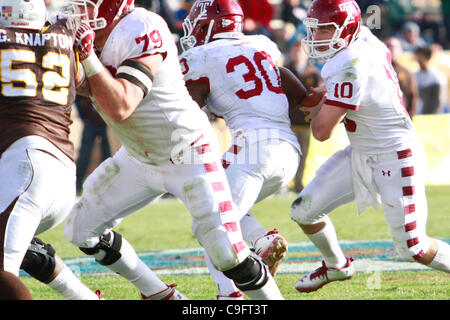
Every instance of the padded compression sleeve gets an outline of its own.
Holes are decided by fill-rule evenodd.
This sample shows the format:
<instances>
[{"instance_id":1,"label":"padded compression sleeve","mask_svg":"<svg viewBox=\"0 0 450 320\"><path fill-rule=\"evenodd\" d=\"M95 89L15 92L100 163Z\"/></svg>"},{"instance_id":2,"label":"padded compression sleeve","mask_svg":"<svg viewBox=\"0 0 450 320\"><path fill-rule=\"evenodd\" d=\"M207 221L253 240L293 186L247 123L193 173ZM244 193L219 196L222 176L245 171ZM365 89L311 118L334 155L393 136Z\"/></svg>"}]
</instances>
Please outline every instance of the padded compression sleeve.
<instances>
[{"instance_id":1,"label":"padded compression sleeve","mask_svg":"<svg viewBox=\"0 0 450 320\"><path fill-rule=\"evenodd\" d=\"M124 61L119 67L116 74L116 78L121 78L125 79L138 86L144 91L144 97L149 93L152 87L153 79L153 75L147 67L141 63L129 59Z\"/></svg>"}]
</instances>

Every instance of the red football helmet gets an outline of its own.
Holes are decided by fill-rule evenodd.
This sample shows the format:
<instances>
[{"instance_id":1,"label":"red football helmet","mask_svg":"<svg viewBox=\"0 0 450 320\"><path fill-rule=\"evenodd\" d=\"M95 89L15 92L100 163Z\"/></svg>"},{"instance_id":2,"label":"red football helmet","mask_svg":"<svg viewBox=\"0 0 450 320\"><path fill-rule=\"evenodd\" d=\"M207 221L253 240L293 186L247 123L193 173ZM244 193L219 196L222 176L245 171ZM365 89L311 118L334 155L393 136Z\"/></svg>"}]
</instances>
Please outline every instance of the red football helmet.
<instances>
[{"instance_id":1,"label":"red football helmet","mask_svg":"<svg viewBox=\"0 0 450 320\"><path fill-rule=\"evenodd\" d=\"M180 43L184 52L195 46L206 44L212 39L225 38L238 38L242 36L244 14L240 6L235 0L196 0L183 24L184 36L180 38Z\"/></svg>"},{"instance_id":2,"label":"red football helmet","mask_svg":"<svg viewBox=\"0 0 450 320\"><path fill-rule=\"evenodd\" d=\"M105 28L117 17L121 15L134 9L134 0L69 0L69 3L79 7L81 12L82 18L86 20L90 25L93 30L100 30Z\"/></svg>"},{"instance_id":3,"label":"red football helmet","mask_svg":"<svg viewBox=\"0 0 450 320\"><path fill-rule=\"evenodd\" d=\"M312 58L318 58L327 59L331 57L339 51L347 47L355 40L359 32L361 24L361 11L355 0L314 0L308 11L307 16L303 22L307 29L307 36L302 41L305 47L309 48L309 56ZM334 26L335 30L334 35L329 40L314 40L314 29L325 26Z\"/></svg>"}]
</instances>

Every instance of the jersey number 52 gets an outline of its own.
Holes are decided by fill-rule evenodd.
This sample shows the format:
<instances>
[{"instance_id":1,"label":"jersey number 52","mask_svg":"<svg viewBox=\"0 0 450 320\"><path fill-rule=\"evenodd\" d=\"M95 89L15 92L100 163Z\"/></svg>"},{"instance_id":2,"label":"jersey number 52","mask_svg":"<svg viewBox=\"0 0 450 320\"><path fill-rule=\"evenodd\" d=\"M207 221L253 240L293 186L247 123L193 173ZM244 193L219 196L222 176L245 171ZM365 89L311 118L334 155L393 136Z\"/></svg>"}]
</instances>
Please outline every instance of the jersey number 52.
<instances>
[{"instance_id":1,"label":"jersey number 52","mask_svg":"<svg viewBox=\"0 0 450 320\"><path fill-rule=\"evenodd\" d=\"M37 92L40 80L34 72L28 68L13 68L13 64L32 64L41 63L36 61L36 53L30 50L16 49L0 50L0 67L1 95L8 97L16 97L20 96L33 97L37 96ZM49 52L42 57L42 65L47 71L42 74L42 95L45 100L62 105L66 105L68 101L70 78L70 68L71 64L70 59L67 55L54 52Z\"/></svg>"}]
</instances>

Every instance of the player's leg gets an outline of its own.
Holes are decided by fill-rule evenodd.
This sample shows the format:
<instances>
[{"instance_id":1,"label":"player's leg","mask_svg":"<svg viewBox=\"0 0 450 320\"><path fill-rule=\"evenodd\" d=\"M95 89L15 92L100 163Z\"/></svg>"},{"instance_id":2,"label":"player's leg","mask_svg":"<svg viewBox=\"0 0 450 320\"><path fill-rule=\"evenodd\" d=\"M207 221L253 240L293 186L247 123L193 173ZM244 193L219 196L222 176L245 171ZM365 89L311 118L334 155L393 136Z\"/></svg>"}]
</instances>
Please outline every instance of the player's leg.
<instances>
[{"instance_id":1,"label":"player's leg","mask_svg":"<svg viewBox=\"0 0 450 320\"><path fill-rule=\"evenodd\" d=\"M45 152L40 151L28 153L34 168L45 168L47 165L47 171L34 170L34 179L45 182L46 188L39 187L32 198L45 202L42 207L43 216L37 229L35 235L38 235L60 224L67 216L75 202L75 198L76 186L75 181L76 177L74 164L57 150L52 146L42 150L46 150L57 156L58 159ZM56 253L51 245L44 242L37 238L33 238L22 261L21 268L32 276L56 291L66 300L97 300L100 298L96 294L80 281L76 276ZM60 162L64 162L64 166L60 166ZM48 174L52 171L52 175Z\"/></svg>"},{"instance_id":2,"label":"player's leg","mask_svg":"<svg viewBox=\"0 0 450 320\"><path fill-rule=\"evenodd\" d=\"M331 212L338 207L354 200L351 165L351 149L347 148L336 153L321 166L317 172L315 177L302 191L299 196L293 203L291 209L291 218L298 223L301 228L311 241L320 251L324 259L322 267L307 275L300 279L296 284L296 289L302 292L306 292L315 291L327 283L336 280L342 280L347 279L353 275L353 267L350 259L345 256L339 244L334 226L331 221L327 216Z\"/></svg>"},{"instance_id":3,"label":"player's leg","mask_svg":"<svg viewBox=\"0 0 450 320\"><path fill-rule=\"evenodd\" d=\"M261 177L265 178L257 199L255 203L262 201L269 196L283 189L294 179L300 160L300 153L291 143L281 140L268 140L262 142L262 146L259 147L260 158L262 159L262 165L260 168ZM262 231L262 227L256 220L249 211L240 221L244 239L251 242L256 252L268 266L272 276L275 276L278 268L288 249L288 244L285 238L275 229L268 231L266 230Z\"/></svg>"},{"instance_id":4,"label":"player's leg","mask_svg":"<svg viewBox=\"0 0 450 320\"><path fill-rule=\"evenodd\" d=\"M50 256L44 248L37 259L29 259L33 253L28 250L34 234L45 231L59 224L67 215L75 199L75 164L45 139L34 136L22 138L14 143L8 151L3 154L2 161L6 161L8 165L1 165L0 180L9 182L4 191L5 184L0 186L1 204L7 203L12 196L17 195L9 206L9 212L3 216L4 224L8 226L4 239L4 268L16 275L24 260L26 260L26 271L39 280L49 282L51 276L56 277L66 267L64 274L73 278L71 288L80 294L75 298L97 298L97 296L77 279L61 260L59 261L60 268L56 268L54 250Z\"/></svg>"},{"instance_id":5,"label":"player's leg","mask_svg":"<svg viewBox=\"0 0 450 320\"><path fill-rule=\"evenodd\" d=\"M217 300L244 300L244 295L235 285L234 281L224 275L222 271L217 270L211 261L207 252L204 252L205 258L205 262L207 266L209 272L211 276L216 284L218 291Z\"/></svg>"},{"instance_id":6,"label":"player's leg","mask_svg":"<svg viewBox=\"0 0 450 320\"><path fill-rule=\"evenodd\" d=\"M19 272L20 262L26 250L26 242L29 234L33 234L38 221L28 221L25 225L25 221L17 219L15 213L12 213L17 202L17 197L6 208L3 201L0 201L1 208L0 211L0 237L1 241L0 250L0 300L32 300L31 294L18 276ZM14 234L19 237L15 240L10 230L15 227L20 227ZM1 162L0 160L0 179L4 177ZM4 201L1 191L6 191L0 183L0 196ZM10 226L8 231L6 226ZM4 156L1 160L5 160Z\"/></svg>"},{"instance_id":7,"label":"player's leg","mask_svg":"<svg viewBox=\"0 0 450 320\"><path fill-rule=\"evenodd\" d=\"M239 216L251 208L255 202L261 190L264 180L261 174L257 170L258 165L240 164L232 163L226 170L227 177L229 182L233 200L239 214ZM217 285L218 291L218 299L243 299L243 296L232 280L214 267L207 252L205 252L207 266L212 277ZM242 218L246 221L243 225L241 218L240 224L244 240L251 242L252 239L257 239L267 232L265 228L257 222L253 216L250 218ZM246 227L245 234L243 227ZM245 238L244 234L249 236Z\"/></svg>"},{"instance_id":8,"label":"player's leg","mask_svg":"<svg viewBox=\"0 0 450 320\"><path fill-rule=\"evenodd\" d=\"M52 246L35 237L29 246L21 265L21 269L28 273L32 277L42 282L60 294L64 300L98 300L100 297L84 285L56 253Z\"/></svg>"},{"instance_id":9,"label":"player's leg","mask_svg":"<svg viewBox=\"0 0 450 320\"><path fill-rule=\"evenodd\" d=\"M384 215L397 250L401 257L408 261L414 261L445 272L450 272L450 246L442 241L428 237L426 233L426 226L428 211L425 187L426 157L421 146L414 149L401 150L394 159L378 163L375 173L375 179L381 196Z\"/></svg>"},{"instance_id":10,"label":"player's leg","mask_svg":"<svg viewBox=\"0 0 450 320\"><path fill-rule=\"evenodd\" d=\"M156 185L161 179L161 174L140 163L135 159L130 157L123 147L113 157L106 160L87 178L83 186L84 192L80 200L73 208L64 226L64 232L67 239L87 254L95 257L96 261L122 276L138 288L143 298L161 299L182 298L178 291L162 282L145 264L137 255L135 251L128 241L118 233L111 230L116 226L126 217L151 202L165 192L164 190L151 189L148 182L153 180Z\"/></svg>"},{"instance_id":11,"label":"player's leg","mask_svg":"<svg viewBox=\"0 0 450 320\"><path fill-rule=\"evenodd\" d=\"M238 205L238 211L242 213L247 212L241 219L240 222L244 239L252 244L256 252L268 266L272 276L275 276L277 270L283 258L286 254L288 246L287 242L283 236L275 229L268 231L262 226L248 210L256 203L277 192L289 184L295 176L298 167L300 155L297 149L287 141L274 139L272 140L264 140L255 145L250 145L250 150L254 150L258 155L258 161L256 165L249 165L250 169L248 171L245 165L231 165L226 171L228 179L232 190L233 198ZM252 184L257 185L260 190L256 199L252 198L251 204L246 202L246 190L251 188ZM253 182L258 177L262 182L262 186Z\"/></svg>"},{"instance_id":12,"label":"player's leg","mask_svg":"<svg viewBox=\"0 0 450 320\"><path fill-rule=\"evenodd\" d=\"M253 299L283 299L276 284L269 272L267 266L257 257L250 256L250 251L243 239L238 220L239 218L232 200L229 184L224 171L220 164L217 145L213 145L215 139L206 137L193 146L200 153L194 164L186 165L173 165L166 171L170 172L166 177L166 183L169 191L183 201L193 217L192 229L199 242L205 249L216 269L222 272L234 281L237 287Z\"/></svg>"},{"instance_id":13,"label":"player's leg","mask_svg":"<svg viewBox=\"0 0 450 320\"><path fill-rule=\"evenodd\" d=\"M248 210L257 202L280 190L292 180L298 167L299 155L297 149L287 142L278 140L266 140L249 145L244 141L237 139L223 156L223 163L227 163L225 170L231 191L233 200L241 216L240 223L244 240L252 244L256 253L268 266L272 276L275 276L278 267L287 250L287 242L277 229L267 231ZM219 292L218 299L242 298L232 281L214 268L206 254L207 266L218 287Z\"/></svg>"}]
</instances>

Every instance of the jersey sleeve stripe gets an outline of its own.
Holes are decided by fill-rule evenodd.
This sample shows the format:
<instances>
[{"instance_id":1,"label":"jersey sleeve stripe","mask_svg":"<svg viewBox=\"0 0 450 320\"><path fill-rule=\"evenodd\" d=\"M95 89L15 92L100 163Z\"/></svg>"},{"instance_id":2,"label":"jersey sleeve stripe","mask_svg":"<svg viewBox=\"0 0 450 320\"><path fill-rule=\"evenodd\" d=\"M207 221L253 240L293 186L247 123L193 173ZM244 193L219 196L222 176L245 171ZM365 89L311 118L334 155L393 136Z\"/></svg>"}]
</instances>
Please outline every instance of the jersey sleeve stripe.
<instances>
[{"instance_id":1,"label":"jersey sleeve stripe","mask_svg":"<svg viewBox=\"0 0 450 320\"><path fill-rule=\"evenodd\" d=\"M144 91L144 97L148 94L152 87L152 78L149 77L147 73L143 72L139 69L137 69L133 67L121 65L118 70L116 76L117 78L121 78L125 79L138 86Z\"/></svg>"},{"instance_id":2,"label":"jersey sleeve stripe","mask_svg":"<svg viewBox=\"0 0 450 320\"><path fill-rule=\"evenodd\" d=\"M338 101L327 99L325 99L327 100L323 103L326 104L338 107L349 109L357 111L359 108L359 106L358 105L354 105L348 104Z\"/></svg>"}]
</instances>

